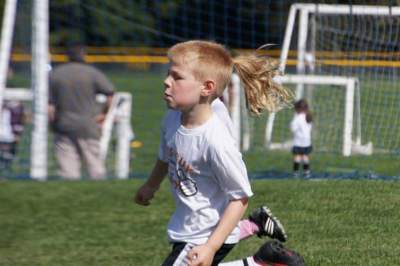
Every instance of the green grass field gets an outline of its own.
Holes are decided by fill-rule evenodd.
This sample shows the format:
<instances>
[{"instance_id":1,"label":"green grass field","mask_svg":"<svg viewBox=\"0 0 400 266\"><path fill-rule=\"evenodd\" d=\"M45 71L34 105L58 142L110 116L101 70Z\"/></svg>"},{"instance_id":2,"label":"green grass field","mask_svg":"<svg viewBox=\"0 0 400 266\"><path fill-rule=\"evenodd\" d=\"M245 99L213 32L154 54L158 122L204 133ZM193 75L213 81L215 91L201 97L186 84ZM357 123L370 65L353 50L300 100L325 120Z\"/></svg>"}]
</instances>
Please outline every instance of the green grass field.
<instances>
[{"instance_id":1,"label":"green grass field","mask_svg":"<svg viewBox=\"0 0 400 266\"><path fill-rule=\"evenodd\" d=\"M0 180L0 265L159 265L169 251L165 231L168 219L173 210L173 202L165 183L151 206L147 208L132 204L132 195L143 181L136 178L147 176L157 155L159 136L159 125L165 109L162 97L162 74L157 74L116 71L107 73L119 91L130 91L133 96L132 124L138 140L143 143L143 147L132 149L131 174L132 179L124 181L110 180L102 182L73 182L55 181L43 182ZM288 246L297 250L304 256L308 265L400 265L399 233L400 229L399 194L400 182L376 180L341 180L323 179L304 180L291 178L282 179L253 180L252 185L255 195L251 200L249 209L266 203L284 224L289 236ZM315 152L312 158L312 168L315 173L344 173L355 179L364 177L363 173L374 173L391 177L400 176L400 164L396 155L353 156L346 159L337 153ZM291 172L291 154L286 151L265 151L259 138L254 138L253 148L243 156L250 174L262 176L265 171ZM253 254L265 240L252 238L238 245L226 260L236 259ZM263 133L262 123L255 124L255 130ZM20 159L29 163L29 152ZM54 174L54 164L51 160L50 174Z\"/></svg>"},{"instance_id":2,"label":"green grass field","mask_svg":"<svg viewBox=\"0 0 400 266\"><path fill-rule=\"evenodd\" d=\"M17 181L1 181L0 189L0 265L119 265L152 266L160 265L163 259L169 251L165 233L166 225L173 208L173 203L166 182L149 207L142 207L132 203L132 196L142 181L138 180L116 181L97 182L84 181L78 182L51 181L47 182ZM304 256L308 265L400 265L400 248L399 244L400 218L399 208L400 204L400 182L392 181L329 180L319 181L287 180L253 180L252 185L255 195L251 200L249 210L261 204L267 204L280 219L286 228L289 238L287 246L297 250ZM231 260L253 254L265 240L254 237L238 244L226 260Z\"/></svg>"}]
</instances>

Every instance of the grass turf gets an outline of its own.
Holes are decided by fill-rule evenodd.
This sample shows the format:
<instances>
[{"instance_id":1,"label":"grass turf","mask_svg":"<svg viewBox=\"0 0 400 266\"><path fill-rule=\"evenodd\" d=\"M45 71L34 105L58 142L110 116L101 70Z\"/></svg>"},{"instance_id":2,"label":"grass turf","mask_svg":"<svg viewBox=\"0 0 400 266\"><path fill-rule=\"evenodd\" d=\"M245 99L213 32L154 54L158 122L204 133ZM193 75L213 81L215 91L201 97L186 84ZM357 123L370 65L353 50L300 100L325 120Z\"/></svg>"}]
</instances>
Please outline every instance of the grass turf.
<instances>
[{"instance_id":1,"label":"grass turf","mask_svg":"<svg viewBox=\"0 0 400 266\"><path fill-rule=\"evenodd\" d=\"M169 250L166 239L165 230L168 219L173 209L172 198L165 183L150 206L146 208L132 203L132 196L143 180L111 181L98 182L83 181L79 182L50 181L46 182L18 181L1 181L0 186L0 265L160 265ZM251 183L256 196L251 199L249 210L261 204L267 204L284 224L289 236L288 247L298 250L305 258L308 265L400 265L400 248L398 244L400 228L400 213L397 208L400 204L400 182L395 181L351 180L334 180L312 181L287 179L283 180L256 180ZM226 260L232 260L253 254L265 240L252 238L236 246Z\"/></svg>"}]
</instances>

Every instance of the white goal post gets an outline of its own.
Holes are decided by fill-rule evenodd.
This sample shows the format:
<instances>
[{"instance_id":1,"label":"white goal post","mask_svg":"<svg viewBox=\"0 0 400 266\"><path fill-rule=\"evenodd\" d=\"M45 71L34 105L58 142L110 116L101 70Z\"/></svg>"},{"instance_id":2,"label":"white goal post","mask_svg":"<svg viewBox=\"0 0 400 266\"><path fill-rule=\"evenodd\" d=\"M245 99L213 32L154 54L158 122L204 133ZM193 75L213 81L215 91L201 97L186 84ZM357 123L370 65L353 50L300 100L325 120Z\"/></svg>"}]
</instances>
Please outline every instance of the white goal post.
<instances>
[{"instance_id":1,"label":"white goal post","mask_svg":"<svg viewBox=\"0 0 400 266\"><path fill-rule=\"evenodd\" d=\"M48 165L47 147L48 133L48 68L50 60L49 55L49 4L48 0L34 0L33 3L32 30L32 61L31 65L32 73L32 77L31 84L34 97L33 106L33 125L31 149L31 154L36 155L31 157L31 170L30 174L33 179L43 180L47 179L48 173L47 169Z\"/></svg>"},{"instance_id":2,"label":"white goal post","mask_svg":"<svg viewBox=\"0 0 400 266\"><path fill-rule=\"evenodd\" d=\"M0 45L0 110L2 109L3 99L3 92L5 89L10 57L11 46L13 35L13 30L15 22L16 9L17 5L17 0L7 0L5 4L4 12L3 16L1 36Z\"/></svg>"},{"instance_id":3,"label":"white goal post","mask_svg":"<svg viewBox=\"0 0 400 266\"><path fill-rule=\"evenodd\" d=\"M47 127L48 77L47 68L49 60L48 37L48 0L33 0L32 37L32 74L32 87L34 98L34 102L33 106L34 112L34 128L32 132L32 136L31 153L36 155L31 157L31 169L30 176L35 179L40 180L46 179L47 175ZM0 111L2 110L3 100L6 96L6 81L8 72L14 29L17 5L17 0L7 0L5 3L2 26L0 50Z\"/></svg>"},{"instance_id":4,"label":"white goal post","mask_svg":"<svg viewBox=\"0 0 400 266\"><path fill-rule=\"evenodd\" d=\"M398 37L400 14L400 7L384 6L351 5L307 4L297 3L291 6L287 22L283 45L280 58L280 69L283 73L288 72L297 76L283 78L282 82L289 81L296 84L295 94L297 99L307 96L305 89L306 85L311 89L307 92L312 92L312 85L319 84L324 81L315 80L316 75L325 80L327 85L329 80L336 84L341 79L357 78L363 99L378 101L389 101L388 97L392 90L396 89L398 77L396 68L398 59L395 52L399 44ZM349 133L351 128L349 110L353 107L348 105L360 102L349 99L352 89L344 83L340 86L346 86L346 95L345 106L346 110L342 152L346 157L354 152L368 154L372 154L372 143L362 146L361 141L361 113L376 117L377 113L373 106L364 106L362 112L358 111L354 114L360 121L357 127L356 141L351 142ZM372 127L392 128L390 124L384 122L385 118L372 121L368 116L364 119L369 123L363 123L363 131L368 132L367 139L377 141L377 147L379 151L389 151L396 148L388 144L390 139L384 139L373 131ZM269 147L274 147L272 136L275 114L271 114L268 120L265 139ZM289 51L295 51L295 59L289 62L296 67L287 70ZM396 135L395 131L389 130L383 134L387 136ZM391 97L391 101L396 102L396 97ZM298 25L297 34L294 26ZM386 107L392 106L391 102ZM384 84L382 81L392 84ZM384 116L381 112L377 114Z\"/></svg>"},{"instance_id":5,"label":"white goal post","mask_svg":"<svg viewBox=\"0 0 400 266\"><path fill-rule=\"evenodd\" d=\"M342 153L345 157L351 155L352 150L361 152L362 148L357 148L357 146L361 146L361 129L360 96L360 90L358 80L357 78L336 76L301 75L287 75L283 76L278 76L275 81L285 84L299 84L326 85L335 85L343 87L345 91L345 99L343 125L343 134ZM265 141L267 148L273 149L280 148L287 148L285 144L272 142L272 130L275 117L273 112L268 118L265 135ZM365 149L364 153L370 154L373 150L371 148ZM353 141L353 128L355 128L355 141ZM356 122L354 122L354 117L356 118Z\"/></svg>"},{"instance_id":6,"label":"white goal post","mask_svg":"<svg viewBox=\"0 0 400 266\"><path fill-rule=\"evenodd\" d=\"M115 131L117 143L116 152L116 158L115 165L116 163L115 176L122 179L128 178L129 174L130 160L130 143L134 136L133 130L132 130L130 125L132 104L132 98L130 93L122 92L117 92L114 96L110 107L102 127L102 132L100 142L100 154L102 159L106 161L114 125L117 127Z\"/></svg>"},{"instance_id":7,"label":"white goal post","mask_svg":"<svg viewBox=\"0 0 400 266\"><path fill-rule=\"evenodd\" d=\"M300 3L291 5L291 6L285 32L284 41L280 58L280 70L284 73L286 66L287 60L292 39L297 12L299 12L299 21L297 49L297 71L304 73L305 65L307 54L314 51L307 51L306 48L307 35L310 22L309 19L309 15L317 13L322 14L368 15L391 16L400 16L400 7L377 6L357 5L336 5L322 4L302 4ZM311 55L312 58L315 55Z\"/></svg>"},{"instance_id":8,"label":"white goal post","mask_svg":"<svg viewBox=\"0 0 400 266\"><path fill-rule=\"evenodd\" d=\"M353 153L372 154L372 144L361 146L361 138L362 140L361 132L360 89L358 79L351 77L331 76L309 75L286 75L276 77L276 81L285 84L300 84L298 83L317 85L335 85L343 88L345 96L344 112L344 116L342 121L343 125L341 149L343 155L348 156ZM241 150L246 151L250 148L250 131L249 127L247 113L238 111L246 108L238 100L234 106L232 118L234 124L237 131L238 140L242 140ZM265 146L269 149L287 149L291 147L290 140L284 143L272 142L272 131L275 115L273 112L268 118L265 130ZM235 88L240 88L240 80L233 77L232 81ZM236 89L236 98L239 94L238 89ZM323 89L330 89L328 88L320 88Z\"/></svg>"},{"instance_id":9,"label":"white goal post","mask_svg":"<svg viewBox=\"0 0 400 266\"><path fill-rule=\"evenodd\" d=\"M282 82L290 82L297 99L304 98L310 102L312 112L315 112L317 119L315 123L316 129L313 139L316 149L322 152L340 152L346 156L357 153L372 154L372 142L374 153L397 153L400 147L399 134L399 122L400 109L396 107L400 99L400 65L399 60L400 38L400 7L392 6L342 5L316 4L293 4L290 9L280 59L280 69L283 74ZM290 137L288 127L290 111L283 111L276 114L270 114L264 134L263 140L268 148L276 147L278 142L285 144ZM260 147L260 125L251 119L250 129L246 127L246 115L241 111L241 120L235 119L242 137L248 139ZM355 109L351 118L350 110ZM348 124L353 119L353 125ZM248 149L242 145L242 150ZM352 90L352 83L356 84Z\"/></svg>"},{"instance_id":10,"label":"white goal post","mask_svg":"<svg viewBox=\"0 0 400 266\"><path fill-rule=\"evenodd\" d=\"M134 138L134 134L130 124L132 104L132 98L130 93L122 92L116 92L113 98L113 101L106 116L104 123L102 127L100 142L100 151L102 159L106 160L109 153L110 142L113 134L115 134L116 143L115 160L113 163L115 166L115 177L121 179L125 179L129 177L130 163L130 141ZM27 102L32 102L34 99L34 95L31 89L21 88L6 88L3 95L4 100ZM32 164L31 160L30 172L43 172L47 173L47 163L39 166L38 170L33 168L39 165ZM44 176L39 180L46 180L48 176ZM98 97L97 101L100 102L102 97ZM47 158L47 149L45 155ZM46 148L47 146L47 139L46 141ZM43 169L44 165L46 168Z\"/></svg>"}]
</instances>

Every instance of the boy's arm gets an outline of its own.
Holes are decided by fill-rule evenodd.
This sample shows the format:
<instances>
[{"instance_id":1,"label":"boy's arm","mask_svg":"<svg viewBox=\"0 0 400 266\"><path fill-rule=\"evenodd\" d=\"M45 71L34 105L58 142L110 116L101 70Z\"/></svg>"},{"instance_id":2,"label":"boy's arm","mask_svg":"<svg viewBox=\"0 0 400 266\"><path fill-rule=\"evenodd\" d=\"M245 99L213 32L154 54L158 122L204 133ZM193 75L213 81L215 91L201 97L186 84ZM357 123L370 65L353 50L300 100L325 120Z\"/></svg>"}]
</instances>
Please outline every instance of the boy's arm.
<instances>
[{"instance_id":1,"label":"boy's arm","mask_svg":"<svg viewBox=\"0 0 400 266\"><path fill-rule=\"evenodd\" d=\"M146 205L145 206L150 204L150 200L154 197L154 193L158 190L168 171L168 163L160 160L161 159L158 159L148 179L139 189L136 193L134 200L137 204L144 205Z\"/></svg>"},{"instance_id":2,"label":"boy's arm","mask_svg":"<svg viewBox=\"0 0 400 266\"><path fill-rule=\"evenodd\" d=\"M158 158L154 166L148 179L139 189L134 197L134 201L138 204L146 206L150 204L150 200L154 197L154 193L159 189L160 185L164 179L168 172L168 157L166 153L167 149L166 142L164 137L165 135L165 131L167 123L166 119L173 113L167 112L163 120L162 125L160 143L158 155Z\"/></svg>"},{"instance_id":3,"label":"boy's arm","mask_svg":"<svg viewBox=\"0 0 400 266\"><path fill-rule=\"evenodd\" d=\"M228 205L216 228L208 240L204 245L196 246L188 253L189 264L190 266L201 265L211 265L213 259L215 254L218 250L224 243L226 239L229 235L234 229L237 225L244 214L247 208L248 204L248 198L241 198L243 199L231 200Z\"/></svg>"}]
</instances>

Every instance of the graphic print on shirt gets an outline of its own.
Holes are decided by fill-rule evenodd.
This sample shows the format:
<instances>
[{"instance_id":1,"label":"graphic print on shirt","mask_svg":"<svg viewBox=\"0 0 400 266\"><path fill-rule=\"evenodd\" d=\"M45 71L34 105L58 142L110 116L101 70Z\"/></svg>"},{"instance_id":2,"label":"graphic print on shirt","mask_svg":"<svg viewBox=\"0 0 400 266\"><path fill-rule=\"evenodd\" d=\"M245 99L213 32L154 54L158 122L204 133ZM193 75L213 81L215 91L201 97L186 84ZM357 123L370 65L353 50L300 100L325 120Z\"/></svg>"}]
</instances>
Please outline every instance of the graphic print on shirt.
<instances>
[{"instance_id":1,"label":"graphic print on shirt","mask_svg":"<svg viewBox=\"0 0 400 266\"><path fill-rule=\"evenodd\" d=\"M169 159L170 167L170 172L169 174L171 182L174 186L175 189L179 189L182 194L186 197L194 196L198 191L197 185L193 178L190 177L191 172L193 172L193 167L184 160L176 151L169 147L169 153L170 161Z\"/></svg>"},{"instance_id":2,"label":"graphic print on shirt","mask_svg":"<svg viewBox=\"0 0 400 266\"><path fill-rule=\"evenodd\" d=\"M176 170L177 175L179 184L179 188L181 192L184 196L189 197L195 195L197 192L197 186L194 180L188 175L190 175L189 171L188 173L184 173L186 172L182 169L180 168Z\"/></svg>"}]
</instances>

